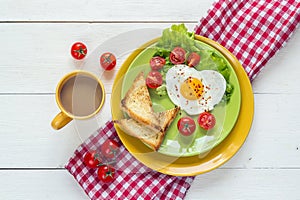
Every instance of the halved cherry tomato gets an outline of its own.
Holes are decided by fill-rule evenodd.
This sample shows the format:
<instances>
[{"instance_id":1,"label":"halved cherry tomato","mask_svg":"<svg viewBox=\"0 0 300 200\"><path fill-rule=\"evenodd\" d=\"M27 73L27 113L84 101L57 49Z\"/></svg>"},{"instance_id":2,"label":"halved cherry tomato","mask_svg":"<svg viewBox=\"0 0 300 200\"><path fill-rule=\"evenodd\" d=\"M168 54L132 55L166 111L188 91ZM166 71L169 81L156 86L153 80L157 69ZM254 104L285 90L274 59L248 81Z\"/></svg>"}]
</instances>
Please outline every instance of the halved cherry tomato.
<instances>
[{"instance_id":1,"label":"halved cherry tomato","mask_svg":"<svg viewBox=\"0 0 300 200\"><path fill-rule=\"evenodd\" d=\"M177 123L177 127L180 133L185 136L188 136L194 133L195 129L196 129L196 125L194 120L190 117L186 116L187 117L183 117L179 119Z\"/></svg>"},{"instance_id":2,"label":"halved cherry tomato","mask_svg":"<svg viewBox=\"0 0 300 200\"><path fill-rule=\"evenodd\" d=\"M161 73L157 71L153 71L149 72L149 73L146 78L146 84L149 88L153 88L154 89L162 85L163 81L163 79Z\"/></svg>"},{"instance_id":3,"label":"halved cherry tomato","mask_svg":"<svg viewBox=\"0 0 300 200\"><path fill-rule=\"evenodd\" d=\"M102 162L100 156L98 152L94 151L89 151L91 152L87 152L84 156L84 161L85 165L91 168L97 168L100 163Z\"/></svg>"},{"instance_id":4,"label":"halved cherry tomato","mask_svg":"<svg viewBox=\"0 0 300 200\"><path fill-rule=\"evenodd\" d=\"M185 62L185 56L186 52L183 48L179 47L174 48L171 52L169 58L170 56L170 61L174 64L181 64Z\"/></svg>"},{"instance_id":5,"label":"halved cherry tomato","mask_svg":"<svg viewBox=\"0 0 300 200\"><path fill-rule=\"evenodd\" d=\"M73 57L74 58L78 60L79 60L83 59L86 55L87 53L87 49L86 45L80 42L77 42L73 44L71 48L71 54Z\"/></svg>"},{"instance_id":6,"label":"halved cherry tomato","mask_svg":"<svg viewBox=\"0 0 300 200\"><path fill-rule=\"evenodd\" d=\"M200 55L195 52L192 52L188 57L187 61L187 65L190 67L194 67L198 65L200 61Z\"/></svg>"},{"instance_id":7,"label":"halved cherry tomato","mask_svg":"<svg viewBox=\"0 0 300 200\"><path fill-rule=\"evenodd\" d=\"M107 183L108 183L114 180L115 176L115 170L112 166L108 165L104 165L99 167L97 173L98 177L102 182Z\"/></svg>"},{"instance_id":8,"label":"halved cherry tomato","mask_svg":"<svg viewBox=\"0 0 300 200\"><path fill-rule=\"evenodd\" d=\"M119 145L116 141L111 139L107 139L101 146L100 148L101 150L102 155L107 158L116 158L117 155L119 151Z\"/></svg>"},{"instance_id":9,"label":"halved cherry tomato","mask_svg":"<svg viewBox=\"0 0 300 200\"><path fill-rule=\"evenodd\" d=\"M200 114L198 118L198 122L200 126L201 127L206 130L208 130L212 129L215 125L216 124L216 120L213 114L212 114L208 112L204 112Z\"/></svg>"},{"instance_id":10,"label":"halved cherry tomato","mask_svg":"<svg viewBox=\"0 0 300 200\"><path fill-rule=\"evenodd\" d=\"M116 65L116 57L111 53L107 52L103 54L102 54L100 58L100 65L101 65L103 69L108 70L112 70Z\"/></svg>"},{"instance_id":11,"label":"halved cherry tomato","mask_svg":"<svg viewBox=\"0 0 300 200\"><path fill-rule=\"evenodd\" d=\"M157 56L153 57L152 57L150 61L150 65L153 70L158 70L162 68L163 68L164 64L165 66L166 60L164 58Z\"/></svg>"}]
</instances>

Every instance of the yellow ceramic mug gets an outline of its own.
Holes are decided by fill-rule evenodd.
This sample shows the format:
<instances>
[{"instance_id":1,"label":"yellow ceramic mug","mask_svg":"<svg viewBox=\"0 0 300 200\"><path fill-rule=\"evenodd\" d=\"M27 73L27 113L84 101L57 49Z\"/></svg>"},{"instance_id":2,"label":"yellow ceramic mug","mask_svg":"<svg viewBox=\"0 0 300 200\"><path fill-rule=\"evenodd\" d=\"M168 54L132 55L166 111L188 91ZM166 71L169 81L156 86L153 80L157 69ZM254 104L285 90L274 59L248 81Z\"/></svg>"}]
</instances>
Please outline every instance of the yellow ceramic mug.
<instances>
[{"instance_id":1,"label":"yellow ceramic mug","mask_svg":"<svg viewBox=\"0 0 300 200\"><path fill-rule=\"evenodd\" d=\"M94 75L88 72L80 70L76 70L68 74L61 79L57 86L56 91L56 101L61 111L53 120L51 124L53 128L57 130L63 127L67 124L73 119L86 119L91 117L95 115L99 112L103 105L105 98L105 91L102 82Z\"/></svg>"}]
</instances>

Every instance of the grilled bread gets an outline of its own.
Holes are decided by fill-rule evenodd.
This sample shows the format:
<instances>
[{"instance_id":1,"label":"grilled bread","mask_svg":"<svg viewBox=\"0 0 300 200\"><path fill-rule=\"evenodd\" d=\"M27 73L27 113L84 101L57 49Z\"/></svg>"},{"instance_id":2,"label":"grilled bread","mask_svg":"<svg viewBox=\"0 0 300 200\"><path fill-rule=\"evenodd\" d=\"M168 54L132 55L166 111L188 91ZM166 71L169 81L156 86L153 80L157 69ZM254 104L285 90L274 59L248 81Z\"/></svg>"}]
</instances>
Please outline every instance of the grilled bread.
<instances>
[{"instance_id":1,"label":"grilled bread","mask_svg":"<svg viewBox=\"0 0 300 200\"><path fill-rule=\"evenodd\" d=\"M166 132L166 131L176 116L180 109L181 108L177 107L163 112L156 113L157 118L158 116L160 129L156 130L148 126L146 126L137 121L133 119L123 119L115 121L120 127L122 130L131 135L138 138L154 150L157 151L159 148L165 136Z\"/></svg>"},{"instance_id":2,"label":"grilled bread","mask_svg":"<svg viewBox=\"0 0 300 200\"><path fill-rule=\"evenodd\" d=\"M140 123L155 129L160 130L160 126L159 121L153 110L152 105L152 104L144 76L144 72L141 72L135 79L132 86L131 87L128 91L125 96L121 101L121 109L127 113L131 118L139 122Z\"/></svg>"}]
</instances>

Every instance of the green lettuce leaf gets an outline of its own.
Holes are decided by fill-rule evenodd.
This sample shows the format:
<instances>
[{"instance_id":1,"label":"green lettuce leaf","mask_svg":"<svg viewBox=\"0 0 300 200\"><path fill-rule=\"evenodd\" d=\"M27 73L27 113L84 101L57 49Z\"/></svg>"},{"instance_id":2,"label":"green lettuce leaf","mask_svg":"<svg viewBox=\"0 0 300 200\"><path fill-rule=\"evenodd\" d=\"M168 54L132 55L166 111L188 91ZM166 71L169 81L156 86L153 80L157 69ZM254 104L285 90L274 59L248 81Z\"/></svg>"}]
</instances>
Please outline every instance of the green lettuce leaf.
<instances>
[{"instance_id":1,"label":"green lettuce leaf","mask_svg":"<svg viewBox=\"0 0 300 200\"><path fill-rule=\"evenodd\" d=\"M184 24L180 24L178 25L172 25L171 28L168 28L164 30L162 36L159 40L157 44L158 49L162 49L170 51L174 49L175 47L179 46L183 48L188 52L197 52L201 50L196 44L195 40L194 39L194 32L188 32L188 31Z\"/></svg>"}]
</instances>

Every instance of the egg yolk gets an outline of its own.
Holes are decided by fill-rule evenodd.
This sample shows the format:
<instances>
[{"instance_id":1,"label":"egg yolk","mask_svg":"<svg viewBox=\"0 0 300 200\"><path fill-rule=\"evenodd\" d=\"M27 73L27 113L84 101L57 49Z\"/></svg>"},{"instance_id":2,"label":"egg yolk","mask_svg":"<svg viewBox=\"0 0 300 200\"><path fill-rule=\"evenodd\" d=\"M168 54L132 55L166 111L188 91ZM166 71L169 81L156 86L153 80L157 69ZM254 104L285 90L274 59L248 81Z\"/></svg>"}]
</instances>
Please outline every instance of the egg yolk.
<instances>
[{"instance_id":1,"label":"egg yolk","mask_svg":"<svg viewBox=\"0 0 300 200\"><path fill-rule=\"evenodd\" d=\"M201 81L198 79L192 77L189 77L181 84L180 88L180 92L183 97L189 100L195 100L200 99L201 95L202 96L204 89L204 87Z\"/></svg>"}]
</instances>

